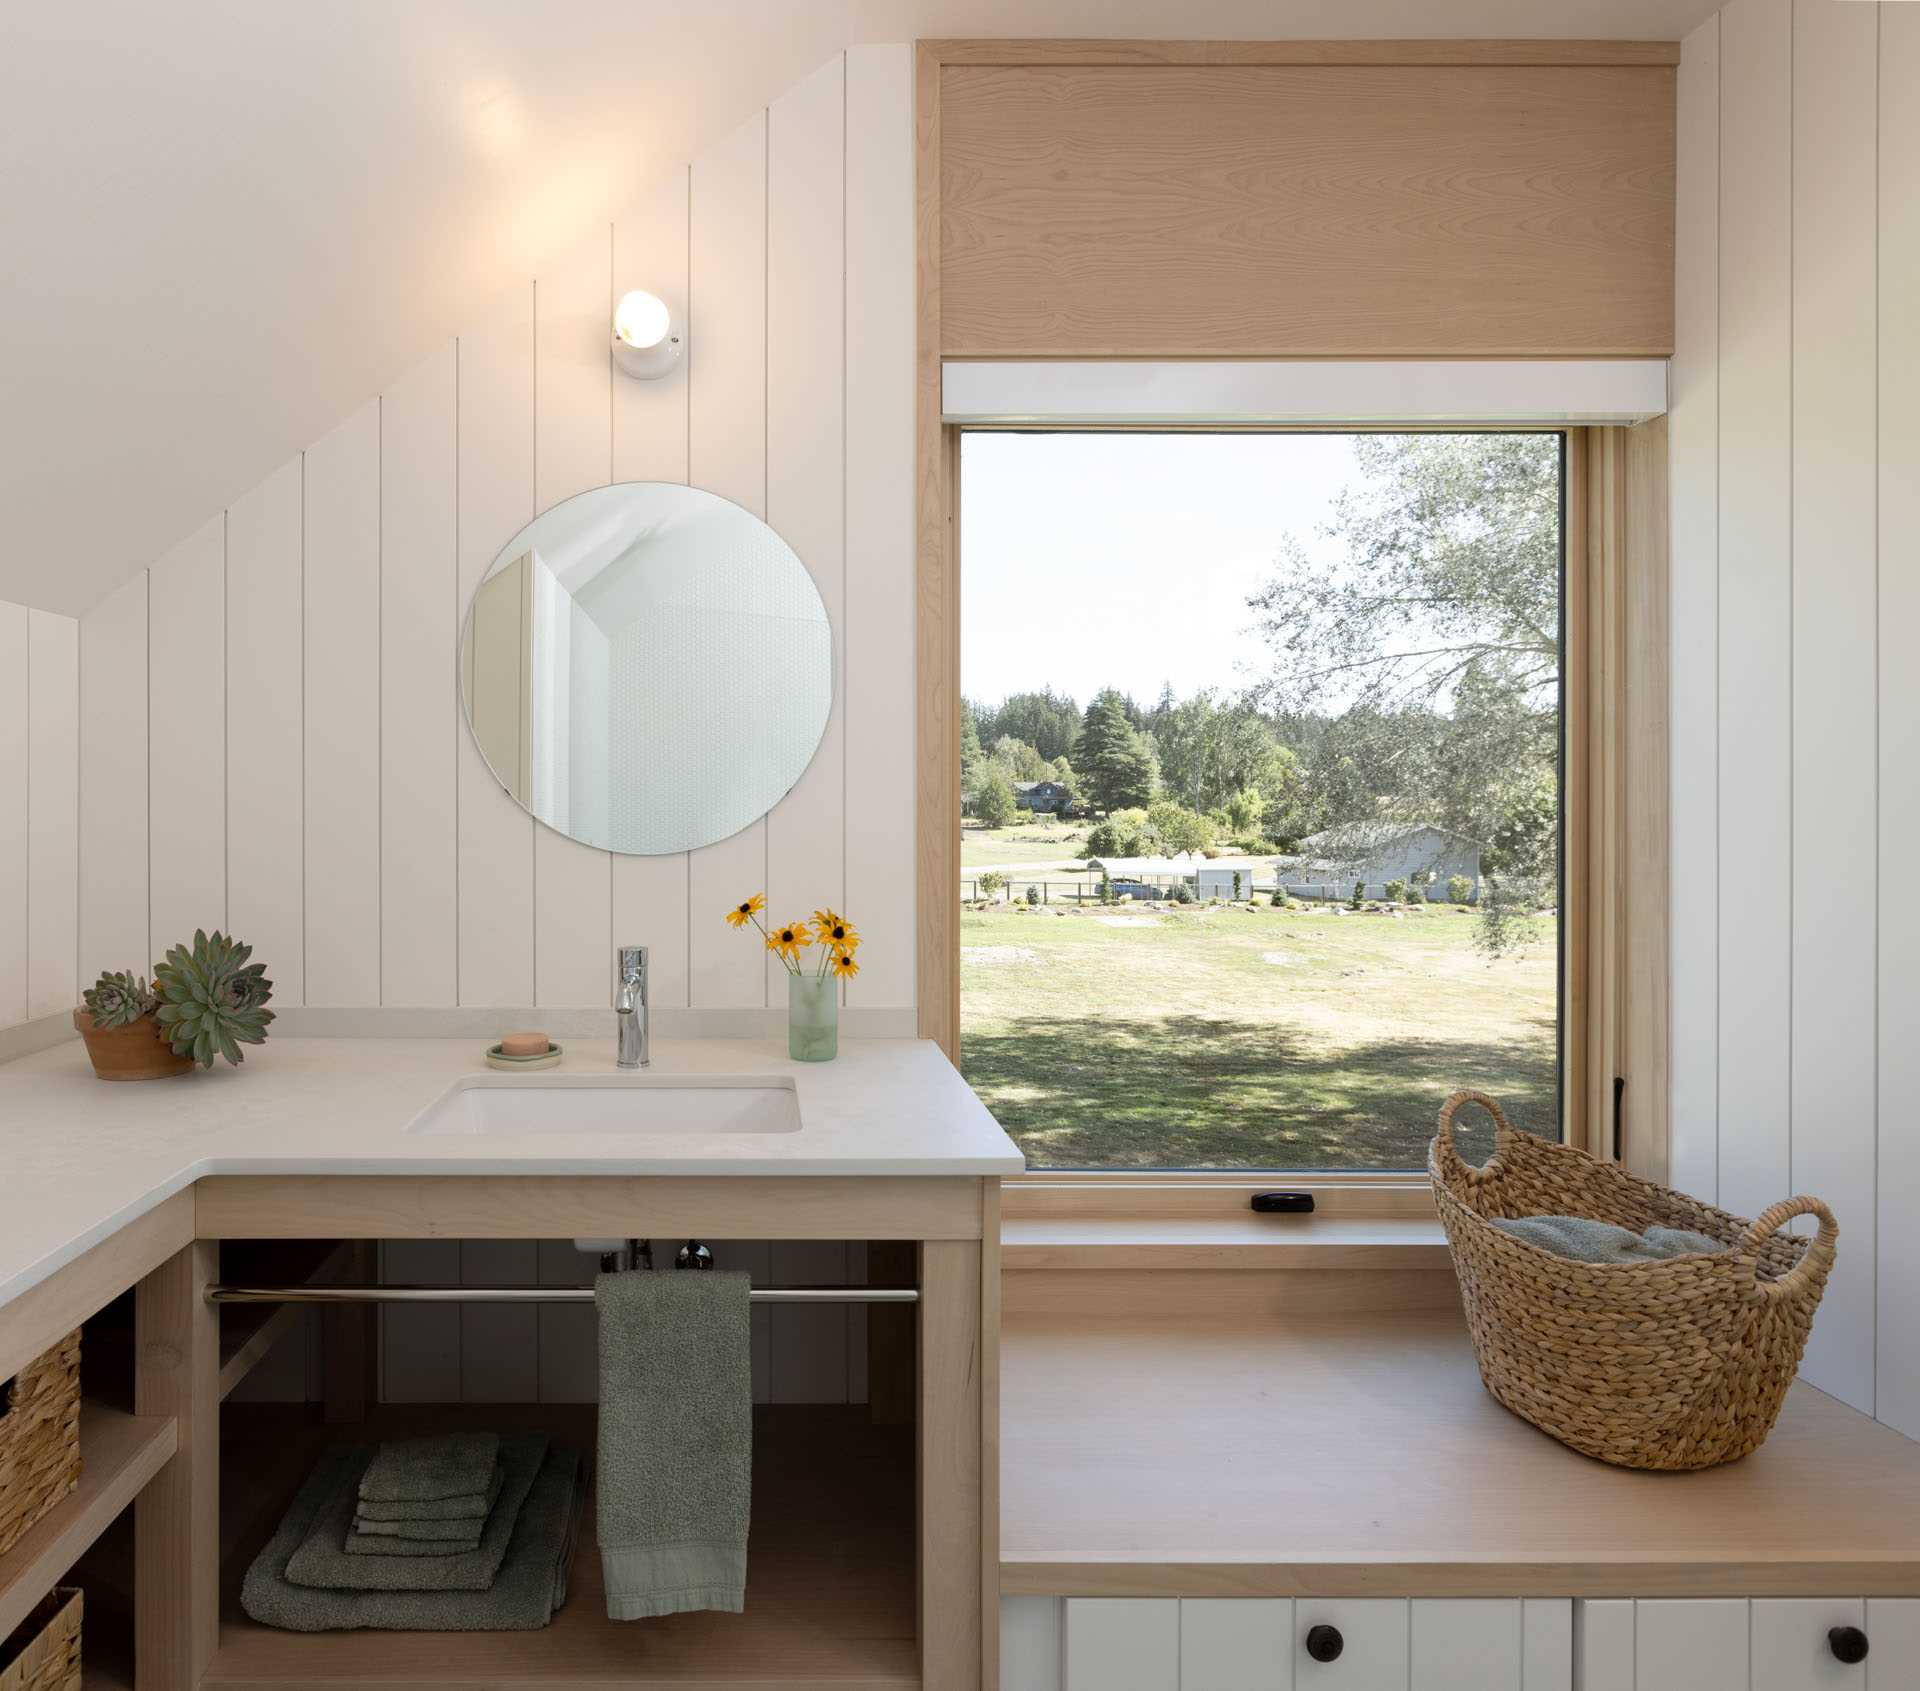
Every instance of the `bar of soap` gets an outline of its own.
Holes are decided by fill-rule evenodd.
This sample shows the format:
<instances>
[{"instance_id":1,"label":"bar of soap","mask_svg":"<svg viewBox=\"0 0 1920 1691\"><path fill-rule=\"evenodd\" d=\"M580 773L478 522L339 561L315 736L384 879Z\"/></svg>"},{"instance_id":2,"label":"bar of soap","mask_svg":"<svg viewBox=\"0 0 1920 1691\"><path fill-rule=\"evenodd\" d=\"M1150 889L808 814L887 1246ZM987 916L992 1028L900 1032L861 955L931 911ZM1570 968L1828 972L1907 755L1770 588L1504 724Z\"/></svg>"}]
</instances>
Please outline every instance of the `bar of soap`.
<instances>
[{"instance_id":1,"label":"bar of soap","mask_svg":"<svg viewBox=\"0 0 1920 1691\"><path fill-rule=\"evenodd\" d=\"M516 1031L504 1034L499 1043L502 1055L516 1057L542 1056L548 1053L551 1043L548 1035L543 1031Z\"/></svg>"}]
</instances>

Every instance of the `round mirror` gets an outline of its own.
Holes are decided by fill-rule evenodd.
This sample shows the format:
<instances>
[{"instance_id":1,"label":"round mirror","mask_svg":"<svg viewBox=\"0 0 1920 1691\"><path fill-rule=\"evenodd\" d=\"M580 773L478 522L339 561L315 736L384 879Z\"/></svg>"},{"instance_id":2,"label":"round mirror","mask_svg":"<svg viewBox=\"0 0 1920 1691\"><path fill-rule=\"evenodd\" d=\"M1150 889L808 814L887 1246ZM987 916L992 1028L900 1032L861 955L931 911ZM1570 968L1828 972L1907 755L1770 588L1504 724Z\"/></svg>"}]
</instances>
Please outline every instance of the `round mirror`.
<instances>
[{"instance_id":1,"label":"round mirror","mask_svg":"<svg viewBox=\"0 0 1920 1691\"><path fill-rule=\"evenodd\" d=\"M500 551L469 605L459 653L460 689L470 729L494 776L537 820L583 843L628 854L673 854L724 839L767 813L803 774L825 730L832 699L832 638L826 609L806 567L773 530L746 510L716 495L676 484L628 483L590 490L543 512Z\"/></svg>"}]
</instances>

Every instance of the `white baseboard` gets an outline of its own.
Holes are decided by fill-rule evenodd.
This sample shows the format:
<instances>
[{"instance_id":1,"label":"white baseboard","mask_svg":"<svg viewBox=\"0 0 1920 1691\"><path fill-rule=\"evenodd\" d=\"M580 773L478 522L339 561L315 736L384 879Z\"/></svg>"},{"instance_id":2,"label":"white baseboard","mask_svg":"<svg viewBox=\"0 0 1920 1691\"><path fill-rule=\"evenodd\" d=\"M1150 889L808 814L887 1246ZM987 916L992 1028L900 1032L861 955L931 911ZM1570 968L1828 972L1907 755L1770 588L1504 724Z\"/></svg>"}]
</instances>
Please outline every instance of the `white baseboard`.
<instances>
[{"instance_id":1,"label":"white baseboard","mask_svg":"<svg viewBox=\"0 0 1920 1691\"><path fill-rule=\"evenodd\" d=\"M484 1038L522 1027L539 1028L560 1039L613 1038L614 1016L609 1008L573 1007L350 1007L296 1006L277 1009L269 1035L298 1038ZM658 1038L779 1038L786 1030L785 1008L712 1008L656 1007L651 1013L651 1031ZM917 1013L912 1006L842 1008L840 1029L847 1038L911 1038L917 1036Z\"/></svg>"}]
</instances>

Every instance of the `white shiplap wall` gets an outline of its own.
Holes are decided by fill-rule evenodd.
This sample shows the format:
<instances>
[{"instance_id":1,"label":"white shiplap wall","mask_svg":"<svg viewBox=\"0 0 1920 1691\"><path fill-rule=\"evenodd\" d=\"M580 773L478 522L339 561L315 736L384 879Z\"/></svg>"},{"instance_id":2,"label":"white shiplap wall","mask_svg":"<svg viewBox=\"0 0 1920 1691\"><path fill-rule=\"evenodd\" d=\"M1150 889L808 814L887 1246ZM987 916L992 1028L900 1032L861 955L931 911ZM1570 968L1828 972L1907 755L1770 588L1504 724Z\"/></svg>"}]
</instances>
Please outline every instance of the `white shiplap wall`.
<instances>
[{"instance_id":1,"label":"white shiplap wall","mask_svg":"<svg viewBox=\"0 0 1920 1691\"><path fill-rule=\"evenodd\" d=\"M1806 1373L1818 1386L1920 1437L1920 1268L1911 1246L1920 1211L1920 1146L1914 1137L1920 1066L1912 1031L1920 999L1920 924L1904 871L1920 822L1909 749L1920 742L1920 682L1902 641L1920 613L1920 440L1908 398L1920 376L1920 144L1920 7L1821 0L1735 0L1686 39L1679 78L1677 310L1671 420L1673 508L1674 1182L1747 1215L1794 1191L1824 1196L1843 1224L1839 1261L1809 1345Z\"/></svg>"},{"instance_id":2,"label":"white shiplap wall","mask_svg":"<svg viewBox=\"0 0 1920 1691\"><path fill-rule=\"evenodd\" d=\"M913 219L910 49L862 45L836 57L525 283L85 618L80 643L82 971L143 965L197 926L231 925L269 966L281 1007L605 1007L616 940L649 944L655 1007L740 1015L742 1032L784 1006L778 973L720 917L744 892L764 888L779 911L844 903L869 941L847 1003L909 1033L914 995L913 820L898 779L910 762L913 713ZM767 820L714 847L669 858L612 857L538 827L499 790L473 747L455 700L453 654L466 600L501 546L539 510L596 484L633 479L684 480L728 496L772 522L811 569L836 628L836 710L813 766ZM387 1390L401 1398L572 1396L591 1375L590 1310L473 1308L387 1312ZM838 1401L863 1385L863 1313L826 1309L756 1313L756 1389L771 1400ZM386 1248L395 1278L530 1281L574 1276L580 1262L564 1244L431 1242ZM610 366L610 304L632 286L660 293L689 325L685 369L662 381L632 382ZM836 1242L724 1246L761 1280L835 1282L863 1272L863 1252Z\"/></svg>"},{"instance_id":3,"label":"white shiplap wall","mask_svg":"<svg viewBox=\"0 0 1920 1691\"><path fill-rule=\"evenodd\" d=\"M72 618L0 600L0 888L7 892L0 910L0 1056L19 1054L72 1033L67 1018L76 1000L79 625Z\"/></svg>"},{"instance_id":4,"label":"white shiplap wall","mask_svg":"<svg viewBox=\"0 0 1920 1691\"><path fill-rule=\"evenodd\" d=\"M650 944L656 1005L717 1012L781 1008L778 973L718 915L744 891L764 888L780 910L844 901L870 940L849 1005L899 1015L913 1006L913 817L897 791L912 721L912 154L909 49L871 45L839 55L548 267L93 611L82 629L82 970L145 964L197 926L230 925L257 945L284 1007L604 1006L616 939ZM691 480L768 517L810 567L836 626L837 706L814 764L771 816L720 845L670 859L615 858L537 827L488 777L457 710L451 658L465 601L503 543L541 508L610 479ZM684 370L654 383L614 372L607 347L611 300L634 285L658 291L686 315L690 347Z\"/></svg>"}]
</instances>

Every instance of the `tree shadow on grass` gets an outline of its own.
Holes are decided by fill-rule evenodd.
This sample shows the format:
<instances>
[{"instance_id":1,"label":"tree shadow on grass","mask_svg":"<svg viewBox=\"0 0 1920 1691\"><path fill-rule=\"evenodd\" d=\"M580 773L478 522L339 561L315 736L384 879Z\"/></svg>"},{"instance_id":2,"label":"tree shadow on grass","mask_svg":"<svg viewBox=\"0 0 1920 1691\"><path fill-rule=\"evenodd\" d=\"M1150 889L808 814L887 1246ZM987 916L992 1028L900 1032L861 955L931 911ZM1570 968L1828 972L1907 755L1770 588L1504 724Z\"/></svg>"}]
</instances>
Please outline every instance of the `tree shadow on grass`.
<instances>
[{"instance_id":1,"label":"tree shadow on grass","mask_svg":"<svg viewBox=\"0 0 1920 1691\"><path fill-rule=\"evenodd\" d=\"M1558 1131L1554 1024L1539 1018L1537 1038L1501 1043L1407 1037L1328 1050L1270 1022L1179 1016L1096 1021L1034 1016L963 1035L960 1069L1034 1167L1423 1169L1439 1105L1456 1088L1476 1088L1497 1097L1516 1126L1550 1135ZM1478 1110L1462 1116L1460 1140L1470 1160L1483 1160L1493 1147L1490 1123Z\"/></svg>"}]
</instances>

